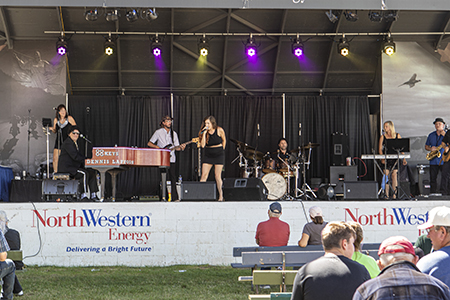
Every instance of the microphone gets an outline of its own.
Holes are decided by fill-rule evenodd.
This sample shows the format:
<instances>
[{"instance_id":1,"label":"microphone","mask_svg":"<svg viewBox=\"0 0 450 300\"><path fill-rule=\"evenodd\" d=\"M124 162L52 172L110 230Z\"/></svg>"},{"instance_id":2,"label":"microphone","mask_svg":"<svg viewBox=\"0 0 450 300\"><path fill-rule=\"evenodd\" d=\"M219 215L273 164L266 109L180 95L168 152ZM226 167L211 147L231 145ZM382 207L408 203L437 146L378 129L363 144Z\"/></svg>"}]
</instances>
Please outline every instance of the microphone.
<instances>
[{"instance_id":1,"label":"microphone","mask_svg":"<svg viewBox=\"0 0 450 300\"><path fill-rule=\"evenodd\" d=\"M87 136L84 136L81 132L79 136L88 142L89 143L93 143L88 139L85 137Z\"/></svg>"},{"instance_id":2,"label":"microphone","mask_svg":"<svg viewBox=\"0 0 450 300\"><path fill-rule=\"evenodd\" d=\"M57 111L58 110L57 107L53 107L53 110Z\"/></svg>"},{"instance_id":3,"label":"microphone","mask_svg":"<svg viewBox=\"0 0 450 300\"><path fill-rule=\"evenodd\" d=\"M206 127L199 133L202 134L209 129Z\"/></svg>"}]
</instances>

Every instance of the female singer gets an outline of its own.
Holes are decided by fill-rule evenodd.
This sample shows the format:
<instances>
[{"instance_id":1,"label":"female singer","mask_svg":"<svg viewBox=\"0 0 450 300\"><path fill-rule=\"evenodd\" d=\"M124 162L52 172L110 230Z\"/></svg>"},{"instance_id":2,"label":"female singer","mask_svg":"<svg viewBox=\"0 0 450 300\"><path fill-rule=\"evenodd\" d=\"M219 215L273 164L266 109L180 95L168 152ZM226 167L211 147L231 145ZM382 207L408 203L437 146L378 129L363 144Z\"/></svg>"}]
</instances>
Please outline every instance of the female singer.
<instances>
[{"instance_id":1,"label":"female singer","mask_svg":"<svg viewBox=\"0 0 450 300\"><path fill-rule=\"evenodd\" d=\"M61 151L61 147L64 141L68 137L69 131L69 127L76 125L74 118L68 114L66 108L64 104L60 104L56 109L56 117L54 118L53 125L54 126L49 129L53 131L52 132L57 134L53 154L53 168L55 173L57 173L58 163L59 156Z\"/></svg>"},{"instance_id":2,"label":"female singer","mask_svg":"<svg viewBox=\"0 0 450 300\"><path fill-rule=\"evenodd\" d=\"M386 143L386 139L397 139L401 138L400 134L396 133L394 125L392 121L386 121L383 125L384 133L379 140L379 154L385 154ZM398 184L398 166L394 166L396 167L392 170L391 179L389 176L390 171L396 162L396 159L389 159L385 162L383 158L380 163L385 164L386 167L384 171L389 180L392 184L393 192L394 193L393 198L396 198L395 192ZM385 190L387 199L389 196L389 184L386 184ZM403 159L403 165L407 165L406 159Z\"/></svg>"},{"instance_id":3,"label":"female singer","mask_svg":"<svg viewBox=\"0 0 450 300\"><path fill-rule=\"evenodd\" d=\"M204 150L204 154L202 158L202 171L201 182L205 182L207 179L213 164L214 166L214 171L219 197L218 201L223 201L222 180L221 175L224 164L225 158L226 137L223 128L217 126L216 119L212 116L208 116L203 121L199 135L201 146Z\"/></svg>"}]
</instances>

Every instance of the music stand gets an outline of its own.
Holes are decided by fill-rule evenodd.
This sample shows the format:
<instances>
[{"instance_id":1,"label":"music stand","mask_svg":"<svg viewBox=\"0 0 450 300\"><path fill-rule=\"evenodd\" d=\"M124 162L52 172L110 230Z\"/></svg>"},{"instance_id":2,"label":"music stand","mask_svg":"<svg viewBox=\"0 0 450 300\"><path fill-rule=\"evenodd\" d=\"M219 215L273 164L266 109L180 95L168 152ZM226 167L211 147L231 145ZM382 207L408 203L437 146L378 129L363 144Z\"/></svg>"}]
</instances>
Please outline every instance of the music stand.
<instances>
[{"instance_id":1,"label":"music stand","mask_svg":"<svg viewBox=\"0 0 450 300\"><path fill-rule=\"evenodd\" d=\"M397 156L397 160L396 162L390 171L392 175L392 170L394 170L396 165L398 166L397 179L397 186L395 192L394 190L394 194L397 193L397 199L403 198L405 195L408 199L412 198L410 196L406 194L404 190L402 188L400 182L400 153L403 152L410 152L410 139L408 138L403 138L399 139L386 139L386 154L396 154ZM400 196L399 194L399 190L401 190L402 194Z\"/></svg>"}]
</instances>

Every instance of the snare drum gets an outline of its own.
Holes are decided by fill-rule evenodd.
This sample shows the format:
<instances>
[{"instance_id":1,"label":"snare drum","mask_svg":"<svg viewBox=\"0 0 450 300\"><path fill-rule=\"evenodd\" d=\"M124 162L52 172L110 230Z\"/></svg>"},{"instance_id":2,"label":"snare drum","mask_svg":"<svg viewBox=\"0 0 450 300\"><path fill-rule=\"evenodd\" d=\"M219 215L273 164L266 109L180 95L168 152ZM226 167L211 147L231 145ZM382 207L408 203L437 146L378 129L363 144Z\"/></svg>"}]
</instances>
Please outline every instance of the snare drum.
<instances>
[{"instance_id":1,"label":"snare drum","mask_svg":"<svg viewBox=\"0 0 450 300\"><path fill-rule=\"evenodd\" d=\"M287 177L293 177L294 175L294 174L293 170L289 170L288 168L281 168L283 169L279 169L278 172L280 174L284 177L286 178Z\"/></svg>"},{"instance_id":2,"label":"snare drum","mask_svg":"<svg viewBox=\"0 0 450 300\"><path fill-rule=\"evenodd\" d=\"M268 173L262 177L262 180L268 190L268 194L267 199L272 200L276 200L281 198L286 194L287 190L287 184L285 179L280 174L276 173Z\"/></svg>"},{"instance_id":3,"label":"snare drum","mask_svg":"<svg viewBox=\"0 0 450 300\"><path fill-rule=\"evenodd\" d=\"M264 167L263 172L267 174L270 173L276 173L276 161L274 159L270 158L266 158L264 162Z\"/></svg>"}]
</instances>

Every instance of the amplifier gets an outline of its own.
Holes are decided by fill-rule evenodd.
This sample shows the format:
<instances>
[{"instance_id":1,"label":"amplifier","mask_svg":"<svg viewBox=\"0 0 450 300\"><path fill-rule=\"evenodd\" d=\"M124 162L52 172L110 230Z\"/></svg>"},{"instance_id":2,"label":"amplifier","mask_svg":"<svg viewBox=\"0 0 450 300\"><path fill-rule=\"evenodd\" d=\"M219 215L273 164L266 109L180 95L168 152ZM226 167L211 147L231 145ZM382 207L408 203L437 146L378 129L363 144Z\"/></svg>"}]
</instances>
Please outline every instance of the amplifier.
<instances>
[{"instance_id":1,"label":"amplifier","mask_svg":"<svg viewBox=\"0 0 450 300\"><path fill-rule=\"evenodd\" d=\"M263 201L267 200L268 191L265 184L261 179L257 178L225 178L223 181L223 189L224 199L227 201Z\"/></svg>"},{"instance_id":2,"label":"amplifier","mask_svg":"<svg viewBox=\"0 0 450 300\"><path fill-rule=\"evenodd\" d=\"M78 188L79 180L54 180L48 179L50 180L42 180L42 197L44 201L67 201L76 200L78 192Z\"/></svg>"},{"instance_id":3,"label":"amplifier","mask_svg":"<svg viewBox=\"0 0 450 300\"><path fill-rule=\"evenodd\" d=\"M357 181L353 182L344 182L344 199L378 199L378 183L375 181Z\"/></svg>"},{"instance_id":4,"label":"amplifier","mask_svg":"<svg viewBox=\"0 0 450 300\"><path fill-rule=\"evenodd\" d=\"M213 201L217 200L216 195L217 190L215 181L199 182L195 182L183 181L181 184L181 193L179 194L180 200L185 201L202 201L209 200Z\"/></svg>"}]
</instances>

